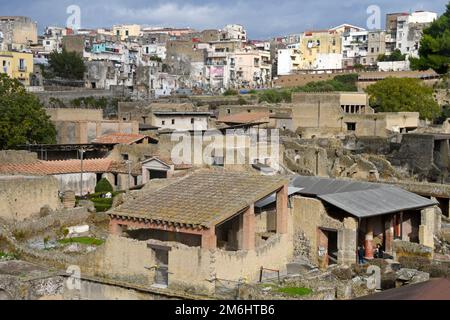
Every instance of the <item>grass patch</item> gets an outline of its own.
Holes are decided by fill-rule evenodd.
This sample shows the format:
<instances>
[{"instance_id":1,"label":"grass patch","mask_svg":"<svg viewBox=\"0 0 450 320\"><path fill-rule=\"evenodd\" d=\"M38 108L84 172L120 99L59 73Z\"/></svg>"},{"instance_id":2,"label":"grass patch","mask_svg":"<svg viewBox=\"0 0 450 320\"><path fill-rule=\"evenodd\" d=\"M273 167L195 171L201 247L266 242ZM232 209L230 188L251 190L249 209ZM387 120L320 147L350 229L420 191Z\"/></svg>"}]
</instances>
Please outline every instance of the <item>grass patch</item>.
<instances>
[{"instance_id":1,"label":"grass patch","mask_svg":"<svg viewBox=\"0 0 450 320\"><path fill-rule=\"evenodd\" d=\"M15 254L3 252L0 251L0 259L11 260L17 259L18 258Z\"/></svg>"},{"instance_id":2,"label":"grass patch","mask_svg":"<svg viewBox=\"0 0 450 320\"><path fill-rule=\"evenodd\" d=\"M99 246L103 244L104 242L104 240L94 238L86 237L78 237L76 238L69 238L58 240L58 243L63 244L69 244L78 243L88 245L94 245Z\"/></svg>"},{"instance_id":3,"label":"grass patch","mask_svg":"<svg viewBox=\"0 0 450 320\"><path fill-rule=\"evenodd\" d=\"M291 296L305 296L309 295L313 292L311 289L303 287L283 287L285 288L281 288L277 289L277 292L285 294Z\"/></svg>"}]
</instances>

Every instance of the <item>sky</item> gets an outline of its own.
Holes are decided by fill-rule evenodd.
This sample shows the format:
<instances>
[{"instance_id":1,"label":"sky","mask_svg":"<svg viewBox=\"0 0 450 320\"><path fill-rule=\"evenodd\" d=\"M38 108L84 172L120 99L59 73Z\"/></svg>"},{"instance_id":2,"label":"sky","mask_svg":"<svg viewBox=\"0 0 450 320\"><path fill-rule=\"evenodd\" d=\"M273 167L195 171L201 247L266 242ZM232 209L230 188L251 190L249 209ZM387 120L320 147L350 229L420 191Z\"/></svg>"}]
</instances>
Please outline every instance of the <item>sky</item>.
<instances>
[{"instance_id":1,"label":"sky","mask_svg":"<svg viewBox=\"0 0 450 320\"><path fill-rule=\"evenodd\" d=\"M367 21L371 13L367 13L368 7L374 5L379 7L381 15L381 27L383 28L386 13L395 12L409 12L417 10L433 11L442 14L449 0L266 0L110 0L0 0L0 15L20 15L29 16L38 23L40 33L49 25L65 26L69 15L66 11L69 6L76 5L80 8L80 18L81 28L110 27L115 24L135 23L153 26L189 27L199 30L215 28L219 29L228 24L234 23L244 25L247 30L250 39L266 39L277 36L298 33L313 29L324 29L347 23L367 28Z\"/></svg>"}]
</instances>

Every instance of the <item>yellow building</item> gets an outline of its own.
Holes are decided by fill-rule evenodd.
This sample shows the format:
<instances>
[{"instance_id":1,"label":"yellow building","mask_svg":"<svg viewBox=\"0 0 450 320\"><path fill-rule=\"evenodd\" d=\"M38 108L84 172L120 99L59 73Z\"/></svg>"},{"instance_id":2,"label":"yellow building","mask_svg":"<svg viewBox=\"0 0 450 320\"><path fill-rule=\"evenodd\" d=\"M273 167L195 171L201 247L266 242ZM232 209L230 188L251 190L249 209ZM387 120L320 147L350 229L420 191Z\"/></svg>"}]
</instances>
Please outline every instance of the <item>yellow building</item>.
<instances>
[{"instance_id":1,"label":"yellow building","mask_svg":"<svg viewBox=\"0 0 450 320\"><path fill-rule=\"evenodd\" d=\"M136 24L132 24L134 25L119 25L113 26L113 35L120 37L120 40L125 40L130 37L136 37L140 36L141 30L141 26Z\"/></svg>"},{"instance_id":2,"label":"yellow building","mask_svg":"<svg viewBox=\"0 0 450 320\"><path fill-rule=\"evenodd\" d=\"M328 54L332 53L339 54L342 52L341 47L341 35L337 31L333 30L319 30L317 31L310 31L304 32L301 42L300 50L302 55L301 64L302 69L312 69L316 61L318 54Z\"/></svg>"},{"instance_id":3,"label":"yellow building","mask_svg":"<svg viewBox=\"0 0 450 320\"><path fill-rule=\"evenodd\" d=\"M1 67L0 72L5 73L11 78L16 79L22 82L26 86L30 85L30 76L33 72L33 55L30 53L8 51L6 52L0 52L0 65Z\"/></svg>"},{"instance_id":4,"label":"yellow building","mask_svg":"<svg viewBox=\"0 0 450 320\"><path fill-rule=\"evenodd\" d=\"M306 31L303 34L300 47L302 57L301 62L301 68L311 70L316 63L317 57L320 53L321 55L332 54L342 54L342 37L343 33L362 30L361 28L346 24L344 24L337 27L327 30Z\"/></svg>"}]
</instances>

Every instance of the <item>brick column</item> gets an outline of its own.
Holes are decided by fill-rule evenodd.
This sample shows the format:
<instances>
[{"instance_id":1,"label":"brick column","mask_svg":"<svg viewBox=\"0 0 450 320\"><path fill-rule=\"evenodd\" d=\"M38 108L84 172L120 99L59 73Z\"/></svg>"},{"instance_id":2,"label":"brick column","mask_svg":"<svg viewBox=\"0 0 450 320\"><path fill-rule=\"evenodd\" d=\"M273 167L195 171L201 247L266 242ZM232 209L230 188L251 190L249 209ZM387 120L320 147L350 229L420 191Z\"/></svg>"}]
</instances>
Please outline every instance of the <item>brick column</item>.
<instances>
[{"instance_id":1,"label":"brick column","mask_svg":"<svg viewBox=\"0 0 450 320\"><path fill-rule=\"evenodd\" d=\"M370 218L367 221L366 227L365 244L365 258L370 260L374 258L373 253L373 229Z\"/></svg>"},{"instance_id":2,"label":"brick column","mask_svg":"<svg viewBox=\"0 0 450 320\"><path fill-rule=\"evenodd\" d=\"M211 227L213 228L204 231L201 238L201 246L204 250L205 249L213 250L217 248L217 238L215 232L215 227Z\"/></svg>"},{"instance_id":3,"label":"brick column","mask_svg":"<svg viewBox=\"0 0 450 320\"><path fill-rule=\"evenodd\" d=\"M277 220L277 233L284 234L288 233L288 187L289 186L285 185L277 192L276 199L276 206L277 210L276 214Z\"/></svg>"},{"instance_id":4,"label":"brick column","mask_svg":"<svg viewBox=\"0 0 450 320\"><path fill-rule=\"evenodd\" d=\"M109 225L109 231L112 235L121 236L122 234L122 226L118 223L120 222L114 219L111 219Z\"/></svg>"},{"instance_id":5,"label":"brick column","mask_svg":"<svg viewBox=\"0 0 450 320\"><path fill-rule=\"evenodd\" d=\"M255 219L254 204L252 204L248 208L243 215L243 250L254 250L255 248Z\"/></svg>"}]
</instances>

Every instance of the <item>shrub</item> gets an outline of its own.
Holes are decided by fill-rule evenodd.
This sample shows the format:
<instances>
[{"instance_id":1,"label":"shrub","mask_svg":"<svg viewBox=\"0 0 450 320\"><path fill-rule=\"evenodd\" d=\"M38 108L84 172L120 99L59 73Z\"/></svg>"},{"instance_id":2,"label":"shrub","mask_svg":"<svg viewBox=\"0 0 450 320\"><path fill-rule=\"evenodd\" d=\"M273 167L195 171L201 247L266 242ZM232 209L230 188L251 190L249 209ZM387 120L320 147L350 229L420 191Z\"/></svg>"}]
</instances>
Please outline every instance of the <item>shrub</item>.
<instances>
[{"instance_id":1,"label":"shrub","mask_svg":"<svg viewBox=\"0 0 450 320\"><path fill-rule=\"evenodd\" d=\"M403 256L399 258L399 263L401 264L402 268L415 269L421 271L430 267L431 266L431 262L428 258L416 256L412 257Z\"/></svg>"},{"instance_id":2,"label":"shrub","mask_svg":"<svg viewBox=\"0 0 450 320\"><path fill-rule=\"evenodd\" d=\"M239 97L238 101L239 105L246 105L248 104L247 100L242 97Z\"/></svg>"},{"instance_id":3,"label":"shrub","mask_svg":"<svg viewBox=\"0 0 450 320\"><path fill-rule=\"evenodd\" d=\"M431 264L423 267L422 271L428 273L429 273L431 278L450 278L450 269L448 265L440 264L435 264L431 265Z\"/></svg>"},{"instance_id":4,"label":"shrub","mask_svg":"<svg viewBox=\"0 0 450 320\"><path fill-rule=\"evenodd\" d=\"M229 89L228 89L222 94L225 96L233 96L238 95L238 94L237 90Z\"/></svg>"},{"instance_id":5,"label":"shrub","mask_svg":"<svg viewBox=\"0 0 450 320\"><path fill-rule=\"evenodd\" d=\"M95 192L98 193L102 193L113 192L113 188L112 186L106 178L102 178L97 184L95 188Z\"/></svg>"}]
</instances>

